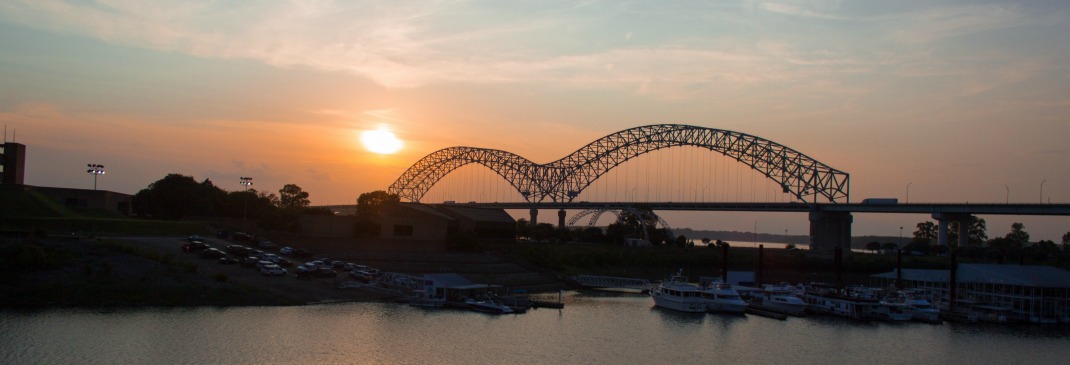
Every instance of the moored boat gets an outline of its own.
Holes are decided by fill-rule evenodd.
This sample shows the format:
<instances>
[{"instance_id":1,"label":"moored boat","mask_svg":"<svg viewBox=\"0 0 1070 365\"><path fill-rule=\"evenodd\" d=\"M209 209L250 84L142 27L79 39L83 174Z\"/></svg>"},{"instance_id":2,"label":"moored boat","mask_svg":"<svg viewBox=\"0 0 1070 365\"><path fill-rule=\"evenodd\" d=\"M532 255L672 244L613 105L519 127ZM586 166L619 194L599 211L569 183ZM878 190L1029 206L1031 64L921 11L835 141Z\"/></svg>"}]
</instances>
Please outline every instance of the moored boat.
<instances>
[{"instance_id":1,"label":"moored boat","mask_svg":"<svg viewBox=\"0 0 1070 365\"><path fill-rule=\"evenodd\" d=\"M717 313L744 313L747 307L747 303L741 298L739 294L730 284L722 282L713 282L703 289L701 293L703 298L706 300L707 311Z\"/></svg>"},{"instance_id":2,"label":"moored boat","mask_svg":"<svg viewBox=\"0 0 1070 365\"><path fill-rule=\"evenodd\" d=\"M762 291L753 292L748 305L753 308L795 316L804 316L808 304L801 299L793 295L794 287L786 285L765 285Z\"/></svg>"},{"instance_id":3,"label":"moored boat","mask_svg":"<svg viewBox=\"0 0 1070 365\"><path fill-rule=\"evenodd\" d=\"M486 298L481 300L467 299L465 303L469 309L485 313L496 314L510 314L514 313L513 308L498 301L492 298Z\"/></svg>"},{"instance_id":4,"label":"moored boat","mask_svg":"<svg viewBox=\"0 0 1070 365\"><path fill-rule=\"evenodd\" d=\"M657 307L685 312L702 313L707 311L707 300L703 297L702 288L699 286L688 282L687 277L678 273L669 280L665 281L653 288L650 292L651 297Z\"/></svg>"}]
</instances>

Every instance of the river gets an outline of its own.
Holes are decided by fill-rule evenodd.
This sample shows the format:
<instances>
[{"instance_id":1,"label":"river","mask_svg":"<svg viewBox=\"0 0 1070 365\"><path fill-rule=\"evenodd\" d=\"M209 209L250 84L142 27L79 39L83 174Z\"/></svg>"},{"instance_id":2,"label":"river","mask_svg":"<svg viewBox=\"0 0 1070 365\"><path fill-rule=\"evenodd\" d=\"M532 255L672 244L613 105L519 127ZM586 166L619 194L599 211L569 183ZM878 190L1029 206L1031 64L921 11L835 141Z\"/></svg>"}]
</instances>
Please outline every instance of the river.
<instances>
[{"instance_id":1,"label":"river","mask_svg":"<svg viewBox=\"0 0 1070 365\"><path fill-rule=\"evenodd\" d=\"M654 308L649 297L635 294L587 291L565 294L565 309L536 309L517 315L492 315L456 310L428 310L390 303L345 303L294 307L154 308L111 310L84 310L0 311L0 364L423 364L958 364L1065 364L1070 357L1070 326L1005 326L972 324L864 323L829 317L790 318L783 321L763 317L679 313Z\"/></svg>"}]
</instances>

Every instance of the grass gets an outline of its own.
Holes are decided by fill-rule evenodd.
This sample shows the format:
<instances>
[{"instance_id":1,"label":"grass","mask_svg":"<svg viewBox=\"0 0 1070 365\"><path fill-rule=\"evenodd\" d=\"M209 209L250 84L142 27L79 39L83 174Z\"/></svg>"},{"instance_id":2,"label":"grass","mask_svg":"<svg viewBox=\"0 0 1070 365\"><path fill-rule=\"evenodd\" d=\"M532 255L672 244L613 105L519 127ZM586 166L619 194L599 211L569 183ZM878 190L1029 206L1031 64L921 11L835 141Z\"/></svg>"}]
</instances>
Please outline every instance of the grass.
<instances>
[{"instance_id":1,"label":"grass","mask_svg":"<svg viewBox=\"0 0 1070 365\"><path fill-rule=\"evenodd\" d=\"M0 193L0 231L43 234L56 236L145 235L184 235L192 233L207 234L211 232L204 224L193 222L162 221L131 218L111 211L95 209L73 209L35 191L21 189L5 188Z\"/></svg>"}]
</instances>

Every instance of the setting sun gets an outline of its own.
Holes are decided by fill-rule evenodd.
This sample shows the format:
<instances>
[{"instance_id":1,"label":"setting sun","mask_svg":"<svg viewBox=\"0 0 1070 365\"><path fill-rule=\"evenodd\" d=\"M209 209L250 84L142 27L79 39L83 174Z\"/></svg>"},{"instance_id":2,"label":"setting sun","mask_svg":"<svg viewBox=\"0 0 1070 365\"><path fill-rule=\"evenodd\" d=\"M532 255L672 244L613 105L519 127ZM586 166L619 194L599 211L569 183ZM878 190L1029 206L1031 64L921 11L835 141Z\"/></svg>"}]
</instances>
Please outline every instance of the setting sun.
<instances>
[{"instance_id":1,"label":"setting sun","mask_svg":"<svg viewBox=\"0 0 1070 365\"><path fill-rule=\"evenodd\" d=\"M360 138L361 142L368 151L379 154L391 154L396 152L401 149L403 145L402 141L398 139L394 133L388 130L384 125L375 130L370 130L362 132Z\"/></svg>"}]
</instances>

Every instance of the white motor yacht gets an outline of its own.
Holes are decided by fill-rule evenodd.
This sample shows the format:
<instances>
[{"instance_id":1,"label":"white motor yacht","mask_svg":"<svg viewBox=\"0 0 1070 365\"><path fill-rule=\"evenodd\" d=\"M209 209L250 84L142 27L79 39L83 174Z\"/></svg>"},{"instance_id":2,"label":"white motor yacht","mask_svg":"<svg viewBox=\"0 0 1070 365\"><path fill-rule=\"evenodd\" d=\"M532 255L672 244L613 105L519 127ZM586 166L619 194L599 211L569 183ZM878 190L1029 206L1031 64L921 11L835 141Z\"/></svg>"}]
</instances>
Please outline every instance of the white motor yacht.
<instances>
[{"instance_id":1,"label":"white motor yacht","mask_svg":"<svg viewBox=\"0 0 1070 365\"><path fill-rule=\"evenodd\" d=\"M707 301L703 296L702 288L697 285L688 282L687 277L678 273L669 280L662 283L651 290L650 294L656 306L668 309L685 312L701 313L707 311Z\"/></svg>"}]
</instances>

